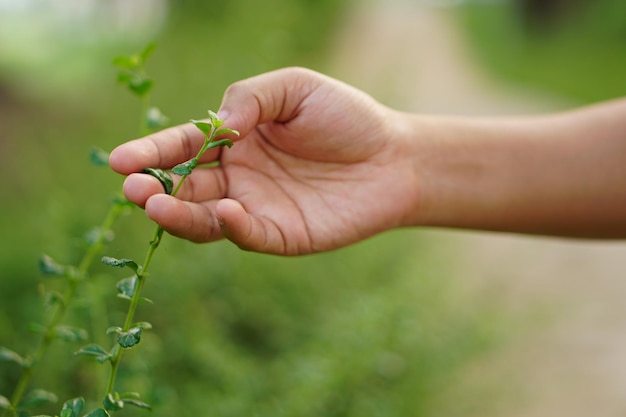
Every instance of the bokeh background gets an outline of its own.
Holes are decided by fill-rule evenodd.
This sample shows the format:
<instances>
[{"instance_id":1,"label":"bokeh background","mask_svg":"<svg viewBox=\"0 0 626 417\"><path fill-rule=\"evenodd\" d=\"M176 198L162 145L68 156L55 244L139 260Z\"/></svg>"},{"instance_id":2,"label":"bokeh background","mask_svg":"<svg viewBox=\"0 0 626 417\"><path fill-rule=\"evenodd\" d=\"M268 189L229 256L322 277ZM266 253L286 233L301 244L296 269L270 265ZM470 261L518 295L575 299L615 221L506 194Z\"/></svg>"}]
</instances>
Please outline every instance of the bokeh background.
<instances>
[{"instance_id":1,"label":"bokeh background","mask_svg":"<svg viewBox=\"0 0 626 417\"><path fill-rule=\"evenodd\" d=\"M137 391L154 406L154 416L556 416L622 415L626 410L626 248L623 243L583 242L471 232L414 229L389 232L352 247L297 259L244 253L227 242L197 245L167 237L158 251L144 293L155 302L141 306L137 317L155 326L125 358L118 390ZM114 56L135 53L154 40L158 45L146 68L156 82L151 100L176 124L218 108L224 88L236 80L287 65L308 66L362 88L384 103L408 111L449 114L492 115L556 111L626 95L626 4L621 0L351 0L243 0L221 1L185 0L0 0L0 170L4 192L0 209L0 344L21 353L29 352L37 338L27 327L45 316L41 293L63 283L40 276L36 262L43 252L65 263L76 263L85 251L84 235L100 223L123 179L106 168L92 166L87 155L93 145L107 150L138 135L139 102L115 83ZM32 387L54 391L61 401L82 394L94 408L101 397L105 368L71 354L80 346L58 341L38 367ZM127 303L115 297L115 284L125 273L95 264L66 323L88 328L91 340L111 344L103 330L122 321ZM116 239L106 247L106 255L141 259L154 228L137 208L123 217L115 227ZM0 394L9 397L20 371L12 363L0 362ZM59 404L41 407L33 413L58 413ZM143 415L143 410L128 410L121 415Z\"/></svg>"}]
</instances>

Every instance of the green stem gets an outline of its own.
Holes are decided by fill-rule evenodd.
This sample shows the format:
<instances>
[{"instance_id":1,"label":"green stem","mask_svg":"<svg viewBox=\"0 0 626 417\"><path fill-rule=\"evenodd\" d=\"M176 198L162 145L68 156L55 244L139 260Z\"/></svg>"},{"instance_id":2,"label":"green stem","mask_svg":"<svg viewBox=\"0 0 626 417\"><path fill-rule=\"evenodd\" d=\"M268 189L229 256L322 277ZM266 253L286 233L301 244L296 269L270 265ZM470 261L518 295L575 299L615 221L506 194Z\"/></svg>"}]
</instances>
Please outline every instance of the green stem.
<instances>
[{"instance_id":1,"label":"green stem","mask_svg":"<svg viewBox=\"0 0 626 417\"><path fill-rule=\"evenodd\" d=\"M182 185L188 176L189 175L183 175L180 180L179 182L171 194L172 196L176 196Z\"/></svg>"},{"instance_id":2,"label":"green stem","mask_svg":"<svg viewBox=\"0 0 626 417\"><path fill-rule=\"evenodd\" d=\"M155 231L153 240L151 241L146 254L144 262L136 274L137 280L137 285L129 306L123 328L123 332L128 332L132 325L136 309L141 299L140 294L145 282L149 267L155 251L161 242L164 230L159 226L157 226ZM115 382L123 353L123 349L119 348L114 356L111 360L112 368L107 389L107 394L112 393L115 385Z\"/></svg>"},{"instance_id":3,"label":"green stem","mask_svg":"<svg viewBox=\"0 0 626 417\"><path fill-rule=\"evenodd\" d=\"M149 95L146 95L141 98L141 106L140 110L141 114L140 121L140 129L139 129L141 136L145 136L150 133L150 129L148 125L148 111L150 107Z\"/></svg>"},{"instance_id":4,"label":"green stem","mask_svg":"<svg viewBox=\"0 0 626 417\"><path fill-rule=\"evenodd\" d=\"M123 210L123 204L119 203L114 203L109 210L104 220L98 230L98 235L96 239L87 250L78 266L76 277L66 277L68 281L68 285L63 296L63 302L59 304L47 325L43 335L30 358L29 364L24 370L10 399L11 408L5 411L4 416L12 415L17 417L17 408L23 397L33 375L35 366L41 361L53 340L55 328L62 322L75 295L81 279L84 279L87 275L88 270L97 254L101 251L104 244L107 233L112 229L113 225Z\"/></svg>"},{"instance_id":5,"label":"green stem","mask_svg":"<svg viewBox=\"0 0 626 417\"><path fill-rule=\"evenodd\" d=\"M150 242L143 264L139 268L136 274L137 280L137 285L133 294L123 327L123 332L128 332L132 326L136 309L141 299L140 293L144 285L150 264L154 254L162 239L164 229L157 225L153 238ZM120 345L111 360L112 366L106 394L112 394L114 390L117 376L120 364L123 354L123 349ZM214 138L216 129L213 129L212 134L207 137L204 144L196 156L198 160L206 150ZM175 197L188 176L188 174L182 176L178 184L171 195Z\"/></svg>"}]
</instances>

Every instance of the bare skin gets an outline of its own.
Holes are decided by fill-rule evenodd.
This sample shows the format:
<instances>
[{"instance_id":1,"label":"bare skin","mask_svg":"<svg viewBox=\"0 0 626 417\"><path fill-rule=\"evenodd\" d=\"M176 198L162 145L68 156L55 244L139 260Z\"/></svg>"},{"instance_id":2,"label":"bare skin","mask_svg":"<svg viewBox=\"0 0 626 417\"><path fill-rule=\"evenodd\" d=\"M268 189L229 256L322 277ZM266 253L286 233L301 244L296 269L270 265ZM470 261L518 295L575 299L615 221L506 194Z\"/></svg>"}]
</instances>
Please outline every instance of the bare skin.
<instances>
[{"instance_id":1,"label":"bare skin","mask_svg":"<svg viewBox=\"0 0 626 417\"><path fill-rule=\"evenodd\" d=\"M176 198L164 194L158 180L138 172L147 167L169 168L194 156L204 136L190 123L120 145L111 153L110 164L115 171L128 176L123 187L126 198L144 208L148 216L172 234L198 243L226 238L246 250L286 255L305 254L335 249L399 226L438 226L579 237L626 238L626 99L566 113L537 117L503 119L431 117L403 113L384 106L366 94L336 80L302 68L286 68L235 83L225 93L219 115L227 121L226 126L242 133L231 149L208 151L203 162L219 161L219 165L194 171Z\"/></svg>"}]
</instances>

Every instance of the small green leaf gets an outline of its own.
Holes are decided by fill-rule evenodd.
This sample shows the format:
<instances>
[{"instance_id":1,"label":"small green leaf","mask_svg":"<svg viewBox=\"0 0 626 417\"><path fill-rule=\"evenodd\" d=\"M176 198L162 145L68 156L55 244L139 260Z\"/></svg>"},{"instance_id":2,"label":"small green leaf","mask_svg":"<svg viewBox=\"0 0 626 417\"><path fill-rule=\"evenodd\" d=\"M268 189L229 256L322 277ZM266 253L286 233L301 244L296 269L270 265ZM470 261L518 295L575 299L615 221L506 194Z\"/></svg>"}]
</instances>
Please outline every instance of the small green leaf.
<instances>
[{"instance_id":1,"label":"small green leaf","mask_svg":"<svg viewBox=\"0 0 626 417\"><path fill-rule=\"evenodd\" d=\"M143 329L140 327L133 327L126 332L118 333L118 343L121 347L125 348L129 348L139 343L141 339L141 334Z\"/></svg>"},{"instance_id":2,"label":"small green leaf","mask_svg":"<svg viewBox=\"0 0 626 417\"><path fill-rule=\"evenodd\" d=\"M231 140L227 139L222 139L224 140L220 140L212 142L211 142L206 146L206 150L216 147L223 146L231 147L233 146L233 142Z\"/></svg>"},{"instance_id":3,"label":"small green leaf","mask_svg":"<svg viewBox=\"0 0 626 417\"><path fill-rule=\"evenodd\" d=\"M113 204L115 204L119 206L128 208L132 208L136 207L136 206L125 198L124 199L123 195L118 194L118 195L113 196L112 200Z\"/></svg>"},{"instance_id":4,"label":"small green leaf","mask_svg":"<svg viewBox=\"0 0 626 417\"><path fill-rule=\"evenodd\" d=\"M151 410L151 406L148 404L142 401L134 399L122 399L123 403L126 405L131 405L140 408L144 409Z\"/></svg>"},{"instance_id":5,"label":"small green leaf","mask_svg":"<svg viewBox=\"0 0 626 417\"><path fill-rule=\"evenodd\" d=\"M179 175L189 175L198 164L198 160L197 158L193 158L185 162L174 167L172 170L173 173Z\"/></svg>"},{"instance_id":6,"label":"small green leaf","mask_svg":"<svg viewBox=\"0 0 626 417\"><path fill-rule=\"evenodd\" d=\"M156 107L150 107L147 111L146 117L147 127L152 130L160 129L168 125L169 121L168 117L167 117Z\"/></svg>"},{"instance_id":7,"label":"small green leaf","mask_svg":"<svg viewBox=\"0 0 626 417\"><path fill-rule=\"evenodd\" d=\"M73 399L66 401L63 405L61 412L60 417L78 417L84 406L85 401L83 397L78 397Z\"/></svg>"},{"instance_id":8,"label":"small green leaf","mask_svg":"<svg viewBox=\"0 0 626 417\"><path fill-rule=\"evenodd\" d=\"M53 393L46 391L42 389L35 389L27 394L23 401L19 405L20 408L34 408L43 405L57 402L57 396Z\"/></svg>"},{"instance_id":9,"label":"small green leaf","mask_svg":"<svg viewBox=\"0 0 626 417\"><path fill-rule=\"evenodd\" d=\"M217 114L211 110L208 110L208 115L212 125L216 128L217 128L225 123L223 120L221 120Z\"/></svg>"},{"instance_id":10,"label":"small green leaf","mask_svg":"<svg viewBox=\"0 0 626 417\"><path fill-rule=\"evenodd\" d=\"M29 323L28 325L28 329L29 331L34 333L41 334L45 333L47 331L47 327L38 323Z\"/></svg>"},{"instance_id":11,"label":"small green leaf","mask_svg":"<svg viewBox=\"0 0 626 417\"><path fill-rule=\"evenodd\" d=\"M97 166L109 166L109 154L105 151L101 149L96 147L91 147L89 153L90 161Z\"/></svg>"},{"instance_id":12,"label":"small green leaf","mask_svg":"<svg viewBox=\"0 0 626 417\"><path fill-rule=\"evenodd\" d=\"M102 408L98 408L84 415L83 417L110 417L110 415L106 410Z\"/></svg>"},{"instance_id":13,"label":"small green leaf","mask_svg":"<svg viewBox=\"0 0 626 417\"><path fill-rule=\"evenodd\" d=\"M123 329L121 327L117 326L111 326L106 330L106 334L107 334L118 333L116 334L122 333Z\"/></svg>"},{"instance_id":14,"label":"small green leaf","mask_svg":"<svg viewBox=\"0 0 626 417\"><path fill-rule=\"evenodd\" d=\"M131 276L133 277L126 278L119 281L116 285L118 292L118 297L126 299L132 299L135 293L137 286L137 282L138 280L136 275Z\"/></svg>"},{"instance_id":15,"label":"small green leaf","mask_svg":"<svg viewBox=\"0 0 626 417\"><path fill-rule=\"evenodd\" d=\"M58 326L54 328L54 337L71 343L84 341L88 339L88 332L84 329L68 326Z\"/></svg>"},{"instance_id":16,"label":"small green leaf","mask_svg":"<svg viewBox=\"0 0 626 417\"><path fill-rule=\"evenodd\" d=\"M149 93L152 88L154 83L151 79L146 79L136 78L131 80L128 84L128 88L134 93L141 97L145 96Z\"/></svg>"},{"instance_id":17,"label":"small green leaf","mask_svg":"<svg viewBox=\"0 0 626 417\"><path fill-rule=\"evenodd\" d=\"M110 266L119 267L128 267L136 273L139 267L135 261L128 259L119 259L111 257L105 256L100 260L105 264Z\"/></svg>"},{"instance_id":18,"label":"small green leaf","mask_svg":"<svg viewBox=\"0 0 626 417\"><path fill-rule=\"evenodd\" d=\"M114 58L112 64L116 67L120 69L132 71L137 69L140 63L138 56L135 55L131 56L119 56Z\"/></svg>"},{"instance_id":19,"label":"small green leaf","mask_svg":"<svg viewBox=\"0 0 626 417\"><path fill-rule=\"evenodd\" d=\"M152 329L152 324L144 321L145 322L140 322L136 323L133 327L139 327L144 330L148 330Z\"/></svg>"},{"instance_id":20,"label":"small green leaf","mask_svg":"<svg viewBox=\"0 0 626 417\"><path fill-rule=\"evenodd\" d=\"M239 136L239 132L237 130L226 128L221 128L216 132L215 136L219 136L225 134L231 134L237 136Z\"/></svg>"},{"instance_id":21,"label":"small green leaf","mask_svg":"<svg viewBox=\"0 0 626 417\"><path fill-rule=\"evenodd\" d=\"M161 169L155 168L147 168L142 171L152 176L159 180L164 188L166 194L171 194L173 189L173 180L171 176L165 171Z\"/></svg>"},{"instance_id":22,"label":"small green leaf","mask_svg":"<svg viewBox=\"0 0 626 417\"><path fill-rule=\"evenodd\" d=\"M189 121L192 123L207 136L211 136L210 135L213 129L213 125L210 123L208 123L192 119Z\"/></svg>"},{"instance_id":23,"label":"small green leaf","mask_svg":"<svg viewBox=\"0 0 626 417\"><path fill-rule=\"evenodd\" d=\"M119 399L119 394L115 393L116 394L108 393L103 401L104 410L105 409L111 411L116 411L120 410L124 407L124 403L123 401Z\"/></svg>"},{"instance_id":24,"label":"small green leaf","mask_svg":"<svg viewBox=\"0 0 626 417\"><path fill-rule=\"evenodd\" d=\"M0 396L0 409L7 409L11 408L11 404L9 400L5 397L1 395Z\"/></svg>"},{"instance_id":25,"label":"small green leaf","mask_svg":"<svg viewBox=\"0 0 626 417\"><path fill-rule=\"evenodd\" d=\"M110 353L112 357L116 357L119 353L122 348L121 348L119 344L115 344L112 348L110 352Z\"/></svg>"},{"instance_id":26,"label":"small green leaf","mask_svg":"<svg viewBox=\"0 0 626 417\"><path fill-rule=\"evenodd\" d=\"M69 267L60 264L53 259L49 256L44 254L40 257L39 262L39 268L41 273L45 275L52 276L65 276L68 272Z\"/></svg>"},{"instance_id":27,"label":"small green leaf","mask_svg":"<svg viewBox=\"0 0 626 417\"><path fill-rule=\"evenodd\" d=\"M74 353L74 355L79 356L93 356L99 363L103 363L111 359L112 355L102 347L96 344L90 344L83 347Z\"/></svg>"},{"instance_id":28,"label":"small green leaf","mask_svg":"<svg viewBox=\"0 0 626 417\"><path fill-rule=\"evenodd\" d=\"M17 353L11 350L4 347L0 346L0 360L3 361L13 362L21 366L23 366L24 362L24 358Z\"/></svg>"},{"instance_id":29,"label":"small green leaf","mask_svg":"<svg viewBox=\"0 0 626 417\"><path fill-rule=\"evenodd\" d=\"M115 233L111 230L107 230L103 232L100 227L95 227L89 232L85 235L85 240L90 247L100 242L108 243L114 240Z\"/></svg>"},{"instance_id":30,"label":"small green leaf","mask_svg":"<svg viewBox=\"0 0 626 417\"><path fill-rule=\"evenodd\" d=\"M147 45L141 53L140 55L141 61L141 63L145 65L145 63L147 60L152 54L156 48L157 44L154 42L152 42Z\"/></svg>"},{"instance_id":31,"label":"small green leaf","mask_svg":"<svg viewBox=\"0 0 626 417\"><path fill-rule=\"evenodd\" d=\"M65 301L64 297L60 292L56 291L50 291L45 294L44 301L44 306L47 308L55 304L58 304L62 306L65 305Z\"/></svg>"},{"instance_id":32,"label":"small green leaf","mask_svg":"<svg viewBox=\"0 0 626 417\"><path fill-rule=\"evenodd\" d=\"M151 410L151 406L148 404L140 400L140 394L136 392L126 392L121 394L115 393L113 399L122 401L125 405L128 404L140 408L144 409Z\"/></svg>"},{"instance_id":33,"label":"small green leaf","mask_svg":"<svg viewBox=\"0 0 626 417\"><path fill-rule=\"evenodd\" d=\"M135 76L132 72L126 71L120 71L117 75L117 80L118 84L122 84L125 85L130 84L131 80L135 78Z\"/></svg>"}]
</instances>

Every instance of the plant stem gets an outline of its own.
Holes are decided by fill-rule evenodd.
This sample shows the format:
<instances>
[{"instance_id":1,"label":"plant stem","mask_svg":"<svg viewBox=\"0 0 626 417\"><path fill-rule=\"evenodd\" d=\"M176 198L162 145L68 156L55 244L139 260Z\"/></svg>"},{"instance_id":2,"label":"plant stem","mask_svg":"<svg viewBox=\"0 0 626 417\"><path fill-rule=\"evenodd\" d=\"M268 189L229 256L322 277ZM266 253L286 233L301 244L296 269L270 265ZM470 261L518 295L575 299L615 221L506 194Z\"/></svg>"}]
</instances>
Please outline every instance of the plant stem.
<instances>
[{"instance_id":1,"label":"plant stem","mask_svg":"<svg viewBox=\"0 0 626 417\"><path fill-rule=\"evenodd\" d=\"M129 331L133 323L133 320L136 309L141 299L140 294L144 284L148 269L155 251L161 241L164 229L157 225L153 239L150 243L143 265L138 271L136 275L137 279L137 286L130 302L130 306L124 323L123 330L125 332ZM112 393L114 388L116 378L120 363L123 353L123 349L118 349L115 355L111 360L112 368L107 389L107 394Z\"/></svg>"},{"instance_id":2,"label":"plant stem","mask_svg":"<svg viewBox=\"0 0 626 417\"><path fill-rule=\"evenodd\" d=\"M148 113L150 105L149 95L146 95L141 98L140 119L140 126L139 130L141 134L141 136L145 136L149 134L150 130L148 120Z\"/></svg>"},{"instance_id":3,"label":"plant stem","mask_svg":"<svg viewBox=\"0 0 626 417\"><path fill-rule=\"evenodd\" d=\"M145 280L146 271L156 247L158 247L163 231L159 231L159 226L155 232L155 237L151 243L142 268L137 274L137 284L125 321L123 329L124 332L128 331L132 323L135 311L140 300L139 295ZM141 96L140 105L140 119L139 131L141 136L145 136L150 133L150 129L148 125L148 111L150 107L150 99L149 94ZM111 360L112 367L106 390L107 394L112 393L114 386L123 352L122 348L118 348L117 352ZM142 68L142 76L145 76ZM156 245L152 242L156 241Z\"/></svg>"},{"instance_id":4,"label":"plant stem","mask_svg":"<svg viewBox=\"0 0 626 417\"><path fill-rule=\"evenodd\" d=\"M85 253L76 271L76 277L66 276L68 285L63 296L63 301L58 306L45 328L43 335L29 359L29 364L25 367L13 393L10 400L11 408L5 411L4 416L12 415L17 417L17 408L23 397L33 375L35 367L43 358L54 338L54 333L55 329L63 320L74 297L80 283L87 275L88 270L97 254L101 251L105 241L107 233L111 230L115 222L123 210L123 203L115 202L109 210L104 220L98 229L98 236Z\"/></svg>"},{"instance_id":5,"label":"plant stem","mask_svg":"<svg viewBox=\"0 0 626 417\"><path fill-rule=\"evenodd\" d=\"M160 244L164 232L163 228L157 225L153 238L150 242L143 264L139 268L136 274L137 281L137 285L130 301L130 305L128 310L122 331L127 333L133 325L135 311L141 299L140 294L145 282L149 267L153 257L154 253ZM123 355L123 348L118 348L116 352L110 361L112 366L106 395L113 393L121 359ZM204 145L201 148L195 158L199 159L206 150L214 138L216 129L213 129L210 135L207 135ZM180 180L178 184L171 194L174 198L189 175L189 173L181 176Z\"/></svg>"}]
</instances>

